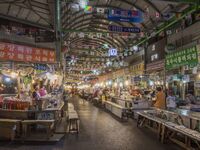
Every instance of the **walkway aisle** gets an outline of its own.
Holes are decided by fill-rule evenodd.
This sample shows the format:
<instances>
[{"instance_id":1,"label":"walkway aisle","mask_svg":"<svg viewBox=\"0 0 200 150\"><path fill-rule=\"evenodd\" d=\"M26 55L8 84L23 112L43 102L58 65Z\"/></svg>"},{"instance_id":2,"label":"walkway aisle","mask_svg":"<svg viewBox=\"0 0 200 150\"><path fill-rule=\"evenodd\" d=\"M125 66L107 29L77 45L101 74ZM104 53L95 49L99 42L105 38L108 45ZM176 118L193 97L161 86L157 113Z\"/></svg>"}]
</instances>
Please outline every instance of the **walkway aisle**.
<instances>
[{"instance_id":1,"label":"walkway aisle","mask_svg":"<svg viewBox=\"0 0 200 150\"><path fill-rule=\"evenodd\" d=\"M130 119L129 122L121 122L117 120L110 114L94 106L90 103L86 101L83 104L83 100L75 96L71 102L75 104L75 108L78 112L80 119L80 131L79 135L73 134L66 135L66 137L61 141L55 144L42 143L35 143L27 144L23 143L19 144L7 143L0 142L0 150L180 150L180 148L175 147L171 145L163 145L159 143L157 138L155 134L154 134L148 130L138 129L136 126L136 122Z\"/></svg>"},{"instance_id":2,"label":"walkway aisle","mask_svg":"<svg viewBox=\"0 0 200 150\"><path fill-rule=\"evenodd\" d=\"M163 145L159 143L157 137L153 134L147 130L141 130L136 127L136 121L131 121L123 123L117 120L110 114L94 106L90 103L86 101L83 104L83 100L75 96L71 102L75 104L75 108L78 112L80 119L80 135L76 138L72 135L70 135L66 138L64 146L70 150L170 150L178 150L179 148L172 146L167 145Z\"/></svg>"}]
</instances>

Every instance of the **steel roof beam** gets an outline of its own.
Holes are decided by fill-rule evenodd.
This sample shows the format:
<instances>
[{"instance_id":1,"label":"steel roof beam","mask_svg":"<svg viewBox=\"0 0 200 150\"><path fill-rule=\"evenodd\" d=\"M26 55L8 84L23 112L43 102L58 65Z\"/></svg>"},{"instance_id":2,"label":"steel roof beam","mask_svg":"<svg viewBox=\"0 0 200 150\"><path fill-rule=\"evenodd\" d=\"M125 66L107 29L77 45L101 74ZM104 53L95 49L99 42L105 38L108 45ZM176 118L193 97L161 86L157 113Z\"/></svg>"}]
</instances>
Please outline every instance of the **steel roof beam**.
<instances>
[{"instance_id":1,"label":"steel roof beam","mask_svg":"<svg viewBox=\"0 0 200 150\"><path fill-rule=\"evenodd\" d=\"M192 4L199 3L199 0L150 0L153 1L158 1L171 2L181 3L185 3Z\"/></svg>"},{"instance_id":2,"label":"steel roof beam","mask_svg":"<svg viewBox=\"0 0 200 150\"><path fill-rule=\"evenodd\" d=\"M76 16L77 15L80 13L80 15L83 11L84 13L84 10L79 10L81 11L76 12L70 15L73 16L75 16L75 17L70 17L70 16L65 18L66 19L62 22L67 22L68 20L71 24L72 21L69 21L73 19L75 20L80 17L76 17ZM94 7L108 8L123 9L117 6L111 6L107 5L109 6L105 5L98 5ZM95 13L90 13L92 14L81 14L83 15L92 15ZM64 13L65 14L66 14L70 12L70 10ZM145 12L143 11L145 10L141 9L142 12ZM130 6L135 6L133 4ZM65 16L64 14L63 17ZM130 5L130 2L129 3Z\"/></svg>"},{"instance_id":3,"label":"steel roof beam","mask_svg":"<svg viewBox=\"0 0 200 150\"><path fill-rule=\"evenodd\" d=\"M166 23L164 23L155 31L155 35L156 35L170 27L182 19L189 14L194 13L192 12L196 12L195 11L200 9L200 5L195 5L191 7L190 7L184 11L182 15L178 18L176 18L176 16L171 19ZM148 36L144 38L134 44L135 45L140 45L144 43L150 39L151 37L152 36Z\"/></svg>"},{"instance_id":4,"label":"steel roof beam","mask_svg":"<svg viewBox=\"0 0 200 150\"><path fill-rule=\"evenodd\" d=\"M78 28L88 26L86 25L90 25L89 24L90 23L86 23L84 24L79 24L81 25L74 27L77 29L76 32L81 31L79 30L78 29ZM121 37L117 37L120 38L119 41L122 45L125 45L126 41ZM94 23L90 24L91 25L93 26L97 24L96 23L100 24L98 23L100 22L92 22ZM106 32L102 31L101 33L115 33L113 32ZM100 29L104 30L104 28L100 27L97 28ZM65 38L68 34L67 34L63 37ZM97 34L99 32L100 34L100 31L97 31ZM105 25L108 25L104 23L102 23ZM69 29L68 31L70 31ZM84 30L83 32L85 32ZM89 30L88 32L90 32ZM118 40L117 38L116 40ZM88 27L86 27L86 28L87 28ZM73 32L73 29L72 30ZM106 30L106 29L105 28L105 30ZM67 30L66 29L66 31L67 31Z\"/></svg>"},{"instance_id":5,"label":"steel roof beam","mask_svg":"<svg viewBox=\"0 0 200 150\"><path fill-rule=\"evenodd\" d=\"M102 38L100 39L88 39L90 40L94 40L99 42L100 40L101 42L101 46L106 43L107 44L111 45L109 46L117 47L121 47L117 44L119 43L115 43L109 39L106 39ZM81 40L81 38L76 38L75 40ZM78 41L73 41L74 39L73 40L72 38L72 42L76 42Z\"/></svg>"},{"instance_id":6,"label":"steel roof beam","mask_svg":"<svg viewBox=\"0 0 200 150\"><path fill-rule=\"evenodd\" d=\"M53 27L51 26L47 26L35 23L27 20L21 19L14 17L5 15L0 13L0 18L1 18L13 21L28 25L40 28L52 31Z\"/></svg>"}]
</instances>

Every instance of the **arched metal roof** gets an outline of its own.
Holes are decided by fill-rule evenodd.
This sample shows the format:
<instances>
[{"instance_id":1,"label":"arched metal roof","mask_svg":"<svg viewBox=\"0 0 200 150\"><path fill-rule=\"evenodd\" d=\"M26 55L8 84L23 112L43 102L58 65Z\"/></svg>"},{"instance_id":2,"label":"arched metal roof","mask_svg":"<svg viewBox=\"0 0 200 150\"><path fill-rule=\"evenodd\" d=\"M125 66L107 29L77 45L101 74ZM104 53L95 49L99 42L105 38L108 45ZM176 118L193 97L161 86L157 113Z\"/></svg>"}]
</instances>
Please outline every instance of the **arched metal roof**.
<instances>
[{"instance_id":1,"label":"arched metal roof","mask_svg":"<svg viewBox=\"0 0 200 150\"><path fill-rule=\"evenodd\" d=\"M50 29L50 30L54 28L54 17L55 12L54 11L55 1L53 0L1 0L0 3L0 17L3 18L31 25L36 26L41 28Z\"/></svg>"},{"instance_id":2,"label":"arched metal roof","mask_svg":"<svg viewBox=\"0 0 200 150\"><path fill-rule=\"evenodd\" d=\"M63 5L62 12L62 28L66 31L63 38L71 45L81 44L96 45L102 45L106 43L112 47L118 48L121 52L125 49L129 48L130 39L126 38L122 36L106 37L96 38L76 37L72 38L71 35L73 30L88 32L108 32L108 25L114 25L128 27L139 27L143 33L147 33L151 32L155 27L159 26L160 22L156 17L156 13L162 14L166 12L174 11L177 12L181 11L190 5L187 3L174 2L158 0L91 0L88 5L94 8L115 8L119 9L132 10L136 9L146 13L147 8L150 17L146 17L142 23L118 22L113 22L108 20L106 15L99 15L95 13L85 13L84 10L81 10L74 12L70 9L70 3ZM130 40L133 43L137 41L140 36L139 34L135 34L134 38ZM74 50L79 50L76 48L72 48L72 52ZM81 54L77 53L78 56L82 56ZM84 51L82 48L80 51ZM88 57L85 54L84 57ZM161 18L162 21L162 15ZM79 63L81 62L76 62Z\"/></svg>"},{"instance_id":3,"label":"arched metal roof","mask_svg":"<svg viewBox=\"0 0 200 150\"><path fill-rule=\"evenodd\" d=\"M76 45L86 45L98 47L101 47L101 45L106 44L112 47L116 48L121 52L130 47L130 43L134 43L140 38L140 34L134 34L132 38L128 38L117 34L114 36L103 36L98 38L82 37L72 37L73 31L82 32L108 32L108 25L114 25L124 27L139 27L143 33L150 33L153 29L157 27L161 24L162 17L160 15L161 19L156 18L156 13L162 14L166 12L180 12L188 7L189 7L190 3L187 3L186 0L181 1L179 0L114 0L90 0L88 5L94 8L106 8L104 9L113 8L129 10L134 10L136 9L145 12L148 10L149 17L145 17L143 23L117 22L113 22L108 20L106 14L85 13L83 9L75 12L70 8L70 3L76 0L60 0L62 9L61 10L61 19L63 35L63 40L70 45L67 46ZM50 30L54 29L55 13L55 4L56 0L0 0L0 18L4 18L15 21L36 26L42 28L48 29ZM79 50L80 49L71 47L71 50L79 51ZM81 56L82 58L83 54L77 53L77 57ZM84 58L91 57L88 55L84 54ZM81 65L82 61L77 61L78 65ZM80 51L88 51L88 50L82 48Z\"/></svg>"}]
</instances>

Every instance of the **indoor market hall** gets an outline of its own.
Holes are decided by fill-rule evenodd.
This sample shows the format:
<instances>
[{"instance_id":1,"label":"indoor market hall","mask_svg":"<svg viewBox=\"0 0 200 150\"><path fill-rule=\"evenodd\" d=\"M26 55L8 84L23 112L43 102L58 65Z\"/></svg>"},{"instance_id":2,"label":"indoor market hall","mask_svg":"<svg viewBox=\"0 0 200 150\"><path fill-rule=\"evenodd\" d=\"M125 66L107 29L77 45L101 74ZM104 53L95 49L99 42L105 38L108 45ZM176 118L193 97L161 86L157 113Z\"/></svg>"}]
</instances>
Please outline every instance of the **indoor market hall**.
<instances>
[{"instance_id":1,"label":"indoor market hall","mask_svg":"<svg viewBox=\"0 0 200 150\"><path fill-rule=\"evenodd\" d=\"M200 0L0 0L0 150L136 150L200 150Z\"/></svg>"}]
</instances>

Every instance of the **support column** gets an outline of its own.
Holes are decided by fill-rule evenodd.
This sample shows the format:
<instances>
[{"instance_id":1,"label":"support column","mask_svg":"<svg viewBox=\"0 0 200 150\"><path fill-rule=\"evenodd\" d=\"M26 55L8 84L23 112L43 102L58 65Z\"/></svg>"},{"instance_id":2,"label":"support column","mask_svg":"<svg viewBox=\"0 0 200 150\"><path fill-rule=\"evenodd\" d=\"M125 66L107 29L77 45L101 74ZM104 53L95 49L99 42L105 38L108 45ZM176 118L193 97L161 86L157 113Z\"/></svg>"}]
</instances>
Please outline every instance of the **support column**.
<instances>
[{"instance_id":1,"label":"support column","mask_svg":"<svg viewBox=\"0 0 200 150\"><path fill-rule=\"evenodd\" d=\"M184 101L185 100L186 95L185 91L186 85L182 80L181 82L181 97ZM185 68L183 65L181 68L181 74L182 76L185 75Z\"/></svg>"},{"instance_id":2,"label":"support column","mask_svg":"<svg viewBox=\"0 0 200 150\"><path fill-rule=\"evenodd\" d=\"M147 66L147 58L148 60L147 52L148 46L148 42L145 42L144 45L144 74L147 75L147 70L146 72Z\"/></svg>"},{"instance_id":3,"label":"support column","mask_svg":"<svg viewBox=\"0 0 200 150\"><path fill-rule=\"evenodd\" d=\"M56 0L55 5L55 33L56 39L55 43L56 49L56 60L58 63L61 62L61 2L60 0Z\"/></svg>"}]
</instances>

